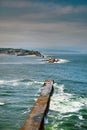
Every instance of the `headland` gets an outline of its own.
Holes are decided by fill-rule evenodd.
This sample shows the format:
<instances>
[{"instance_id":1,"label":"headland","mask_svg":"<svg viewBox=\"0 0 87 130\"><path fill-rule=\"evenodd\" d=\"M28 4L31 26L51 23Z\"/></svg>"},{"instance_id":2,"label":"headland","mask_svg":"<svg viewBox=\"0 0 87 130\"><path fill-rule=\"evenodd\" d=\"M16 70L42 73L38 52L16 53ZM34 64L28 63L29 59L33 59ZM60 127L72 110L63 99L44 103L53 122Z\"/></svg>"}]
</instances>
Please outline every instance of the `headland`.
<instances>
[{"instance_id":1,"label":"headland","mask_svg":"<svg viewBox=\"0 0 87 130\"><path fill-rule=\"evenodd\" d=\"M8 48L0 48L0 54L9 55L23 56L25 56L32 55L33 57L33 55L41 57L45 57L38 51L36 51L24 49L20 49Z\"/></svg>"}]
</instances>

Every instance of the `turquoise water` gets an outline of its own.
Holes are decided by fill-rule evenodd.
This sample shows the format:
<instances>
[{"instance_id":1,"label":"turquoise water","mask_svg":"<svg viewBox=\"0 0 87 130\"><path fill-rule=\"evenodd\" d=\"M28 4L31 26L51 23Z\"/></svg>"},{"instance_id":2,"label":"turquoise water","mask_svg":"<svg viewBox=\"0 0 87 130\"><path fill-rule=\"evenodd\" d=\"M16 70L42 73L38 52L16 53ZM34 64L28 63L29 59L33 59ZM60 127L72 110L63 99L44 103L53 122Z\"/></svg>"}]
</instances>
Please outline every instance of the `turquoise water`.
<instances>
[{"instance_id":1,"label":"turquoise water","mask_svg":"<svg viewBox=\"0 0 87 130\"><path fill-rule=\"evenodd\" d=\"M0 130L18 130L23 124L30 111L36 100L40 94L44 79L54 79L55 81L54 88L55 88L53 96L51 98L50 106L46 123L45 128L47 130L87 130L87 55L85 54L62 54L49 52L46 56L46 58L53 56L60 59L59 63L50 64L43 60L42 58L29 56L25 57L24 56L20 57L14 56L5 56L7 55L0 56Z\"/></svg>"}]
</instances>

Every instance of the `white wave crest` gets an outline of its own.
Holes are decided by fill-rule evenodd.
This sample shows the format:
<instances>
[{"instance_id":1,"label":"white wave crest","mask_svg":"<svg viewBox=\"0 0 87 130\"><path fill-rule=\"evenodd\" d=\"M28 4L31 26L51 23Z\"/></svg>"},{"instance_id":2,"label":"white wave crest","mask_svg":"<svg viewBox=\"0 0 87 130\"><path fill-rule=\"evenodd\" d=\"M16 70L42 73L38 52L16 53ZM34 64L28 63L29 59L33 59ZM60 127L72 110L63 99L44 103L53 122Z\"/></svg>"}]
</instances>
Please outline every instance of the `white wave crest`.
<instances>
[{"instance_id":1,"label":"white wave crest","mask_svg":"<svg viewBox=\"0 0 87 130\"><path fill-rule=\"evenodd\" d=\"M84 120L83 116L82 115L78 115L78 117L80 120Z\"/></svg>"},{"instance_id":2,"label":"white wave crest","mask_svg":"<svg viewBox=\"0 0 87 130\"><path fill-rule=\"evenodd\" d=\"M14 84L18 82L18 80L0 80L0 84Z\"/></svg>"},{"instance_id":3,"label":"white wave crest","mask_svg":"<svg viewBox=\"0 0 87 130\"><path fill-rule=\"evenodd\" d=\"M75 99L75 95L74 95L67 93L64 92L64 85L60 85L54 84L54 88L55 87L58 89L56 91L58 92L54 93L51 99L50 106L50 110L58 111L60 113L75 112L79 111L84 105L84 102L80 102L82 101L78 99Z\"/></svg>"},{"instance_id":4,"label":"white wave crest","mask_svg":"<svg viewBox=\"0 0 87 130\"><path fill-rule=\"evenodd\" d=\"M0 84L4 84L5 81L4 80L0 80Z\"/></svg>"},{"instance_id":5,"label":"white wave crest","mask_svg":"<svg viewBox=\"0 0 87 130\"><path fill-rule=\"evenodd\" d=\"M23 85L27 86L34 85L43 85L44 82L36 81L32 80L30 81L31 80L22 79L18 79L16 80L0 80L0 85L7 85L16 86ZM27 81L22 81L25 80Z\"/></svg>"},{"instance_id":6,"label":"white wave crest","mask_svg":"<svg viewBox=\"0 0 87 130\"><path fill-rule=\"evenodd\" d=\"M3 106L5 103L4 102L0 102L0 106Z\"/></svg>"},{"instance_id":7,"label":"white wave crest","mask_svg":"<svg viewBox=\"0 0 87 130\"><path fill-rule=\"evenodd\" d=\"M69 60L63 59L58 59L58 61L53 63L60 63L58 64L70 62Z\"/></svg>"},{"instance_id":8,"label":"white wave crest","mask_svg":"<svg viewBox=\"0 0 87 130\"><path fill-rule=\"evenodd\" d=\"M35 85L33 84L38 85L43 85L44 83L45 82L34 81L30 81L25 84L29 86L30 85Z\"/></svg>"},{"instance_id":9,"label":"white wave crest","mask_svg":"<svg viewBox=\"0 0 87 130\"><path fill-rule=\"evenodd\" d=\"M44 83L45 82L34 81L35 84L39 84L43 85Z\"/></svg>"}]
</instances>

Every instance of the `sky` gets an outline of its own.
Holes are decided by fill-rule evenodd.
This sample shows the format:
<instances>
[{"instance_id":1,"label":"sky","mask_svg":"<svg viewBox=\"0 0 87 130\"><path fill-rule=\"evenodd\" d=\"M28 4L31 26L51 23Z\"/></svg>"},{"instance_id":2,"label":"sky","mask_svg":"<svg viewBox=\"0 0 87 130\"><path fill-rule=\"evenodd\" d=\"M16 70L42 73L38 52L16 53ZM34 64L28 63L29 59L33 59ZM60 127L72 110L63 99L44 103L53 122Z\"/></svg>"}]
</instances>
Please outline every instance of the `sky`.
<instances>
[{"instance_id":1,"label":"sky","mask_svg":"<svg viewBox=\"0 0 87 130\"><path fill-rule=\"evenodd\" d=\"M69 49L73 50L75 49L85 51L87 51L87 0L0 0L0 48L4 47L23 48L48 48Z\"/></svg>"}]
</instances>

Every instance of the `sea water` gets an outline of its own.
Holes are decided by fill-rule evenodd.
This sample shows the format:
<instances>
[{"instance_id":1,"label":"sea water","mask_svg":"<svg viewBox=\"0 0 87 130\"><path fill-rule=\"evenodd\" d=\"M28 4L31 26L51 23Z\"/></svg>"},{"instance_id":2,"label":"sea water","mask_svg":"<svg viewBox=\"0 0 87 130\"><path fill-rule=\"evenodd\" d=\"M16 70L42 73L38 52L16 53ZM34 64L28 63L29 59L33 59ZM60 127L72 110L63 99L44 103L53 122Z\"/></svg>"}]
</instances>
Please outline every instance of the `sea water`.
<instances>
[{"instance_id":1,"label":"sea water","mask_svg":"<svg viewBox=\"0 0 87 130\"><path fill-rule=\"evenodd\" d=\"M48 115L47 113L47 118L45 126L45 130L87 130L87 54L61 54L56 52L56 53L49 52L46 56L45 59L39 58L41 57L28 56L0 55L0 130L19 130L23 124L25 120L29 114L42 89L44 80L49 79L51 79L55 81L54 86L54 92L51 98L51 100ZM48 63L46 59L50 57L54 57L59 59L58 63Z\"/></svg>"}]
</instances>

